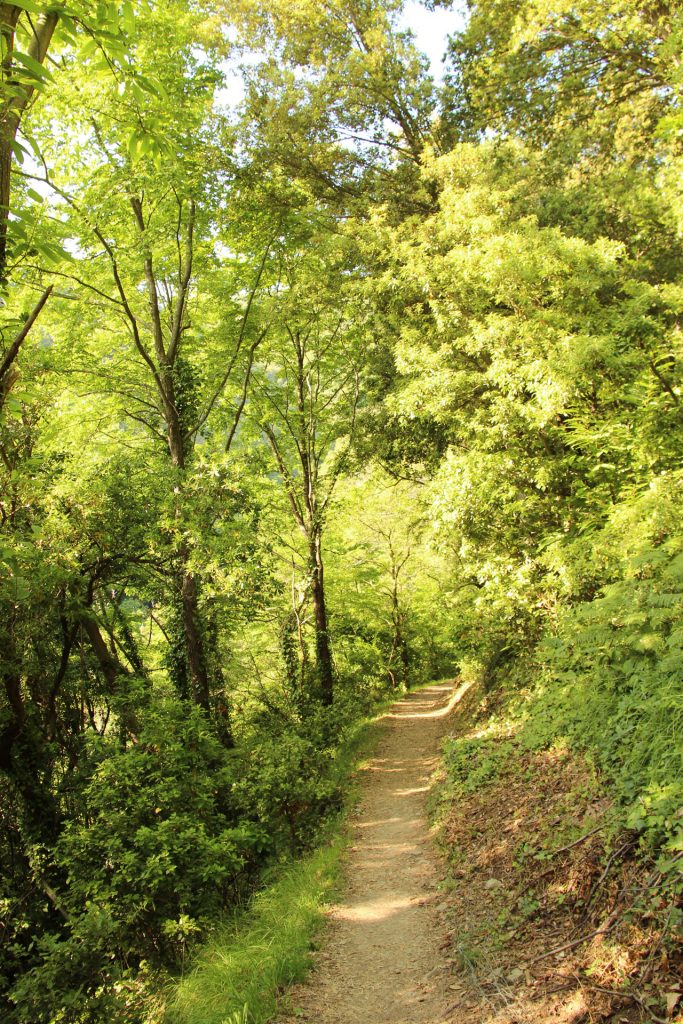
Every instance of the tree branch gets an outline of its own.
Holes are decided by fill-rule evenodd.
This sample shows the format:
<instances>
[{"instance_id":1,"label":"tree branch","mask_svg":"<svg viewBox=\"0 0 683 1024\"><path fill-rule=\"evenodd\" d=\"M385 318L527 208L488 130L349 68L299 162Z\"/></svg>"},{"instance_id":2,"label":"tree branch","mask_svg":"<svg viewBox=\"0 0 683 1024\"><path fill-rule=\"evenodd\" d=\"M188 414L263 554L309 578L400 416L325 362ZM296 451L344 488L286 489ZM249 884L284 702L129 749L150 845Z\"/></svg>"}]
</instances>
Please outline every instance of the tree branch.
<instances>
[{"instance_id":1,"label":"tree branch","mask_svg":"<svg viewBox=\"0 0 683 1024\"><path fill-rule=\"evenodd\" d=\"M258 346L265 337L267 332L267 327L261 333L249 350L248 361L244 377L241 395L229 433L226 441L225 452L228 454L238 426L245 406L248 393L248 388L251 377L255 352Z\"/></svg>"},{"instance_id":2,"label":"tree branch","mask_svg":"<svg viewBox=\"0 0 683 1024\"><path fill-rule=\"evenodd\" d=\"M304 516L297 499L295 485L287 468L272 427L268 424L263 423L261 426L272 448L279 471L283 478L285 487L295 520L306 536L308 535Z\"/></svg>"},{"instance_id":3,"label":"tree branch","mask_svg":"<svg viewBox=\"0 0 683 1024\"><path fill-rule=\"evenodd\" d=\"M26 321L12 343L0 366L0 394L2 393L4 379L16 358L23 343L48 300L53 290L53 286L51 284L43 293Z\"/></svg>"},{"instance_id":4,"label":"tree branch","mask_svg":"<svg viewBox=\"0 0 683 1024\"><path fill-rule=\"evenodd\" d=\"M193 264L193 244L196 209L195 202L190 200L190 212L188 221L184 267L180 272L179 287L168 350L168 361L172 366L176 357L179 343L182 333L182 328Z\"/></svg>"},{"instance_id":5,"label":"tree branch","mask_svg":"<svg viewBox=\"0 0 683 1024\"><path fill-rule=\"evenodd\" d=\"M227 383L236 363L244 338L251 310L266 264L275 236L272 236L267 245L260 263L255 280L252 286L242 318L240 329L235 349L224 374L192 432L195 436L207 420L215 404L222 393Z\"/></svg>"}]
</instances>

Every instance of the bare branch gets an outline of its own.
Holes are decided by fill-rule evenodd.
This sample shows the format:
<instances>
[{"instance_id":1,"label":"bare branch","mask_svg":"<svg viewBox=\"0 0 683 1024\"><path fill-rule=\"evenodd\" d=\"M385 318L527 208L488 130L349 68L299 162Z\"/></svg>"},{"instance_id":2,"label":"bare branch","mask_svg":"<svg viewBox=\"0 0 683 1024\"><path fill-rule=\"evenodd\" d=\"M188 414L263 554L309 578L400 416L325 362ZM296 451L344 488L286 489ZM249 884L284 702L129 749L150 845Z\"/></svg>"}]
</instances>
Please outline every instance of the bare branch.
<instances>
[{"instance_id":1,"label":"bare branch","mask_svg":"<svg viewBox=\"0 0 683 1024\"><path fill-rule=\"evenodd\" d=\"M266 264L275 236L269 240L257 272L256 278L252 286L242 318L240 329L236 345L226 370L205 409L192 432L195 436L207 420L218 399L223 392L233 370L241 349L249 319L250 313Z\"/></svg>"},{"instance_id":2,"label":"bare branch","mask_svg":"<svg viewBox=\"0 0 683 1024\"><path fill-rule=\"evenodd\" d=\"M110 303L123 307L121 300L104 292L95 286L75 275L53 270L44 270L43 272L50 276L56 276L74 282L104 299ZM43 270L43 268L30 264L23 264L29 269ZM65 298L71 298L71 296L56 293L56 297Z\"/></svg>"},{"instance_id":3,"label":"bare branch","mask_svg":"<svg viewBox=\"0 0 683 1024\"><path fill-rule=\"evenodd\" d=\"M304 514L299 504L296 493L294 482L285 463L274 432L270 425L264 423L261 426L272 448L279 471L283 479L290 504L295 520L306 536L308 536Z\"/></svg>"},{"instance_id":4,"label":"bare branch","mask_svg":"<svg viewBox=\"0 0 683 1024\"><path fill-rule=\"evenodd\" d=\"M151 250L146 248L144 256L144 266L150 312L152 323L152 331L157 359L161 367L172 365L165 348L158 296L158 290L154 270ZM130 202L140 234L144 239L146 228L144 220L142 202L137 196L132 196ZM166 401L170 403L169 398L164 388L163 393L166 397Z\"/></svg>"},{"instance_id":5,"label":"bare branch","mask_svg":"<svg viewBox=\"0 0 683 1024\"><path fill-rule=\"evenodd\" d=\"M151 372L161 398L166 405L170 404L166 389L156 366L144 345L141 338L137 321L129 304L128 300L119 271L117 261L112 247L107 241L101 231L95 227L94 233L104 247L109 259L116 286L123 306L130 325L136 348Z\"/></svg>"},{"instance_id":6,"label":"bare branch","mask_svg":"<svg viewBox=\"0 0 683 1024\"><path fill-rule=\"evenodd\" d=\"M245 372L240 399L235 414L227 439L225 447L226 454L229 451L244 410L248 393L248 389L252 371L255 352L258 346L265 337L268 329L264 329L249 350L247 367Z\"/></svg>"},{"instance_id":7,"label":"bare branch","mask_svg":"<svg viewBox=\"0 0 683 1024\"><path fill-rule=\"evenodd\" d=\"M23 326L13 341L0 366L0 388L1 390L3 380L16 358L23 343L48 300L53 290L53 286L51 284L43 293Z\"/></svg>"},{"instance_id":8,"label":"bare branch","mask_svg":"<svg viewBox=\"0 0 683 1024\"><path fill-rule=\"evenodd\" d=\"M193 264L193 244L196 207L192 199L189 205L189 217L188 221L184 265L179 276L179 286L168 351L168 361L172 365L175 360L182 331L183 319L187 303L187 299Z\"/></svg>"}]
</instances>

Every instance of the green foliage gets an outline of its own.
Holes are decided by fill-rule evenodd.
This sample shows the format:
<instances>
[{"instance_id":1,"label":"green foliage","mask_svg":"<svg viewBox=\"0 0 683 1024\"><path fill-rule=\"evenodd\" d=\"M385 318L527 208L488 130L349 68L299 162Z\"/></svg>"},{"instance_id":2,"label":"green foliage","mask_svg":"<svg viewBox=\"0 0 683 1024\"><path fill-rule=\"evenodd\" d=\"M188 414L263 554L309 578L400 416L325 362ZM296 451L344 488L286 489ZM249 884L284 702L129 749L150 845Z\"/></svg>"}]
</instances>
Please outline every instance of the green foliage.
<instances>
[{"instance_id":1,"label":"green foliage","mask_svg":"<svg viewBox=\"0 0 683 1024\"><path fill-rule=\"evenodd\" d=\"M316 933L324 922L326 906L334 895L341 878L342 857L347 842L342 818L332 810L332 814L314 834L318 847L313 853L298 856L294 862L278 865L244 912L222 923L206 945L199 950L190 967L169 996L165 1021L169 1024L225 1024L244 1020L244 1024L266 1024L277 1010L279 997L287 986L303 978L310 966ZM325 771L338 792L337 809L342 796L347 804L354 791L349 782L351 774L378 736L371 721L356 718L352 725L348 719L333 759L328 758ZM330 721L322 725L329 731Z\"/></svg>"},{"instance_id":2,"label":"green foliage","mask_svg":"<svg viewBox=\"0 0 683 1024\"><path fill-rule=\"evenodd\" d=\"M339 881L340 857L345 845L338 838L311 855L288 867L279 878L261 891L245 914L236 918L234 923L220 928L200 954L171 997L165 1019L172 1024L265 1024L277 1010L277 992L303 977L310 965L313 936L323 922L325 909Z\"/></svg>"},{"instance_id":3,"label":"green foliage","mask_svg":"<svg viewBox=\"0 0 683 1024\"><path fill-rule=\"evenodd\" d=\"M302 736L293 723L288 730L265 730L262 739L250 749L246 770L236 787L236 798L242 800L247 812L255 815L267 834L270 848L281 855L298 851L310 844L322 819L341 804L340 780L334 771L335 747L325 743L319 730L306 729Z\"/></svg>"},{"instance_id":4,"label":"green foliage","mask_svg":"<svg viewBox=\"0 0 683 1024\"><path fill-rule=\"evenodd\" d=\"M13 1024L158 1020L154 990L263 879L268 868L310 848L339 806L355 724L387 695L459 666L464 678L520 691L528 744L567 739L589 751L619 800L621 819L669 864L680 850L681 704L682 270L680 11L673 3L474 0L465 31L450 42L450 79L438 91L401 21L399 0L308 2L24 3L3 5L0 275L3 285L0 331L0 1012ZM236 941L232 1003L218 1005L221 953L209 971L216 1019L265 1019L273 1000L258 1004L255 956L268 962L269 991L302 969L318 876L303 869L266 896L245 946ZM505 746L483 738L447 750L452 786L484 785L504 770Z\"/></svg>"},{"instance_id":5,"label":"green foliage","mask_svg":"<svg viewBox=\"0 0 683 1024\"><path fill-rule=\"evenodd\" d=\"M157 955L172 962L176 956L173 923L188 917L204 923L233 899L264 837L256 825L238 824L230 794L239 768L234 757L220 745L199 711L174 701L151 708L142 715L135 744L120 752L97 740L92 756L93 765L82 788L83 820L68 823L56 847L56 861L66 869L70 895L76 907L96 903L112 908L122 948L135 947L146 957Z\"/></svg>"},{"instance_id":6,"label":"green foliage","mask_svg":"<svg viewBox=\"0 0 683 1024\"><path fill-rule=\"evenodd\" d=\"M264 837L257 825L237 820L231 792L238 766L217 740L199 711L168 701L142 712L135 744L122 750L115 738L89 737L79 776L72 780L69 802L78 809L65 826L53 850L44 852L44 871L58 881L59 891L52 899L63 920L45 932L22 954L29 964L9 995L16 1008L9 1019L35 1022L52 1020L58 1008L68 1018L78 1004L79 1020L95 1020L114 1006L130 1020L142 1019L142 1009L128 1006L129 984L140 998L147 999L142 981L136 981L135 967L149 964L173 966L183 961L187 947L225 907L231 905L252 871ZM24 941L18 932L14 942Z\"/></svg>"},{"instance_id":7,"label":"green foliage","mask_svg":"<svg viewBox=\"0 0 683 1024\"><path fill-rule=\"evenodd\" d=\"M581 602L562 614L555 633L541 649L542 683L537 699L544 710L536 714L529 730L540 737L567 734L576 745L591 749L622 801L627 825L639 831L649 845L679 851L682 842L683 762L683 707L680 682L682 658L680 624L683 607L683 543L680 536L679 477L660 477L650 493L617 509L606 531L608 541L620 545L621 563L615 580L602 588L591 602Z\"/></svg>"},{"instance_id":8,"label":"green foliage","mask_svg":"<svg viewBox=\"0 0 683 1024\"><path fill-rule=\"evenodd\" d=\"M504 769L514 747L511 742L483 737L467 738L469 737L447 740L444 746L444 763L453 796L472 794L486 784L496 781Z\"/></svg>"}]
</instances>

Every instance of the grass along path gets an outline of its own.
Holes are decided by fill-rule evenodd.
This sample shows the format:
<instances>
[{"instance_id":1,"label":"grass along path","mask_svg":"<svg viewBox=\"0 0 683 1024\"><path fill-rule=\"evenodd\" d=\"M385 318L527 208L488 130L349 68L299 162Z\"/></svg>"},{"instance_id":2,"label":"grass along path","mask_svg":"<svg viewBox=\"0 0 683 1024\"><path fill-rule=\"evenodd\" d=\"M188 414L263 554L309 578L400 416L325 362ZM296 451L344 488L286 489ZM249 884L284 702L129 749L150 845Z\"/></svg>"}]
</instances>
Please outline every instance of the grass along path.
<instances>
[{"instance_id":1,"label":"grass along path","mask_svg":"<svg viewBox=\"0 0 683 1024\"><path fill-rule=\"evenodd\" d=\"M339 882L341 856L344 844L343 837L337 836L334 841L287 869L277 881L256 895L247 914L218 932L200 954L191 972L181 981L168 1006L164 1024L265 1024L277 1010L278 996L283 987L305 974L310 965L311 939L324 920L324 911Z\"/></svg>"},{"instance_id":2,"label":"grass along path","mask_svg":"<svg viewBox=\"0 0 683 1024\"><path fill-rule=\"evenodd\" d=\"M159 1024L266 1024L276 1013L280 996L287 987L304 976L310 967L313 938L325 920L326 911L341 883L343 854L348 844L348 808L354 804L357 787L354 773L373 751L379 739L382 712L358 723L339 754L336 771L346 790L345 810L328 824L326 842L323 838L315 850L288 865L279 868L273 881L256 894L246 910L225 921L195 956L189 970L168 992L159 1016Z\"/></svg>"}]
</instances>

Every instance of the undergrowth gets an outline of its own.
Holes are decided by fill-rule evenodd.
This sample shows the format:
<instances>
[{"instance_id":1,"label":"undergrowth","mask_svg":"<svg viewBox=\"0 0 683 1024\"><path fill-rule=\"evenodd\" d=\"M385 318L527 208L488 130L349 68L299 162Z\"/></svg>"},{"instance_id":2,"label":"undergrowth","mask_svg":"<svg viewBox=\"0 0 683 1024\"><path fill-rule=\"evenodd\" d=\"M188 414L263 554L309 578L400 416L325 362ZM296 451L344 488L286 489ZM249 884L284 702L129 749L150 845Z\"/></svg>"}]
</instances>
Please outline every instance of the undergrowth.
<instances>
[{"instance_id":1,"label":"undergrowth","mask_svg":"<svg viewBox=\"0 0 683 1024\"><path fill-rule=\"evenodd\" d=\"M343 855L347 842L345 825L346 811L355 798L354 771L370 751L377 736L376 718L396 699L393 694L378 708L375 716L361 721L350 731L335 760L332 773L344 796L344 805L337 815L328 819L319 835L319 843L315 850L299 859L275 866L261 888L244 911L224 920L195 956L190 968L168 994L165 1024L266 1024L276 1011L279 1000L287 986L303 978L310 965L315 936L323 922L326 908L341 878Z\"/></svg>"},{"instance_id":2,"label":"undergrowth","mask_svg":"<svg viewBox=\"0 0 683 1024\"><path fill-rule=\"evenodd\" d=\"M661 1020L666 1006L678 1006L683 877L673 835L681 815L668 820L673 827L662 837L634 818L633 803L626 799L622 781L636 763L633 751L625 750L620 775L610 775L604 758L557 734L557 720L541 715L536 702L483 693L473 686L468 698L468 713L459 719L457 733L445 741L440 783L432 800L432 814L438 821L449 872L443 886L453 904L453 953L465 976L470 1002L476 992L485 994L490 1008L502 1008L525 1001L523 1017L533 1024L554 1015L559 992L566 993L591 1016L624 1021ZM607 718L592 723L593 737L606 728ZM610 748L614 741L608 734L603 747ZM584 694L587 716L592 706Z\"/></svg>"},{"instance_id":3,"label":"undergrowth","mask_svg":"<svg viewBox=\"0 0 683 1024\"><path fill-rule=\"evenodd\" d=\"M341 856L345 845L343 837L338 834L331 842L303 860L288 867L278 879L258 894L247 912L219 930L197 957L193 968L180 982L169 1002L167 1024L264 1024L275 1012L279 995L286 986L302 978L309 967L312 937L323 921L325 906L339 880Z\"/></svg>"}]
</instances>

